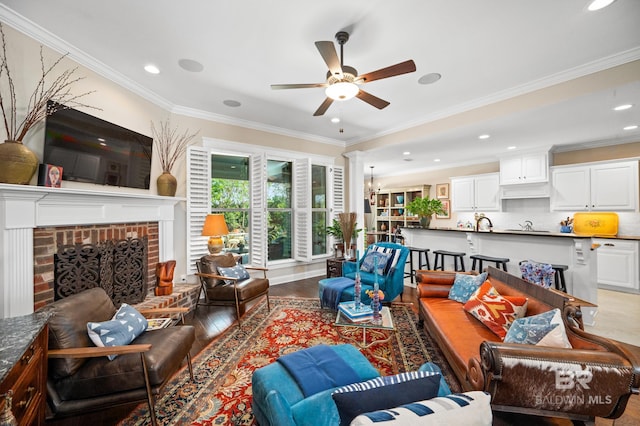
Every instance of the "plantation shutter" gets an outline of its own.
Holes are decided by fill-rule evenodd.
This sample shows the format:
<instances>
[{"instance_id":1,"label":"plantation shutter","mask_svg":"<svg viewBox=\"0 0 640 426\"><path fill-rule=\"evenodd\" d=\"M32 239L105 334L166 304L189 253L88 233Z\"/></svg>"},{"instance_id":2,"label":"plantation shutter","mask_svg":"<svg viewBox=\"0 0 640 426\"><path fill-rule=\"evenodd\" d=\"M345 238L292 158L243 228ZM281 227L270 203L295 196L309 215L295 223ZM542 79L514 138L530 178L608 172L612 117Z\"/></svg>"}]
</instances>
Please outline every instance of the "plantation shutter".
<instances>
[{"instance_id":1,"label":"plantation shutter","mask_svg":"<svg viewBox=\"0 0 640 426\"><path fill-rule=\"evenodd\" d=\"M337 219L339 213L343 213L345 209L344 208L344 169L339 166L332 166L330 169L330 177L331 187L330 189L331 193L328 199L332 200L331 219L335 218Z\"/></svg>"},{"instance_id":2,"label":"plantation shutter","mask_svg":"<svg viewBox=\"0 0 640 426\"><path fill-rule=\"evenodd\" d=\"M250 263L255 266L266 266L267 258L267 230L266 207L266 182L267 170L266 172L267 160L265 154L251 155L250 197L251 218L250 227Z\"/></svg>"},{"instance_id":3,"label":"plantation shutter","mask_svg":"<svg viewBox=\"0 0 640 426\"><path fill-rule=\"evenodd\" d=\"M295 240L294 257L295 260L309 262L312 256L312 223L311 200L311 163L309 159L301 159L294 162L295 207L294 208L294 236Z\"/></svg>"},{"instance_id":4,"label":"plantation shutter","mask_svg":"<svg viewBox=\"0 0 640 426\"><path fill-rule=\"evenodd\" d=\"M207 238L201 236L201 233L205 218L210 212L211 183L210 174L210 168L211 156L207 149L192 146L187 149L187 200L186 204L187 208L186 216L187 220L187 228L186 232L187 238L187 274L194 274L196 271L196 261L208 253L207 244Z\"/></svg>"}]
</instances>

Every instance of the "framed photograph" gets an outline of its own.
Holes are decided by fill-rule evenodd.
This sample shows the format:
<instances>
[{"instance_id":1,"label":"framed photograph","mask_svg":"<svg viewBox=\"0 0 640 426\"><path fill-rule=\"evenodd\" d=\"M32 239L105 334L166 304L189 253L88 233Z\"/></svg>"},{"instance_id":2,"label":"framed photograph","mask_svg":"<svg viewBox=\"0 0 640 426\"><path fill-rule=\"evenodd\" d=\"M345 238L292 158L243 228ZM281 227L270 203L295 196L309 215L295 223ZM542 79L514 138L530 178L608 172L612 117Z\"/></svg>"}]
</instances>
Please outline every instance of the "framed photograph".
<instances>
[{"instance_id":1,"label":"framed photograph","mask_svg":"<svg viewBox=\"0 0 640 426\"><path fill-rule=\"evenodd\" d=\"M436 198L439 199L449 199L449 185L448 183L444 183L442 184L436 184Z\"/></svg>"},{"instance_id":2,"label":"framed photograph","mask_svg":"<svg viewBox=\"0 0 640 426\"><path fill-rule=\"evenodd\" d=\"M41 186L56 188L60 188L62 179L63 167L49 164L41 164L39 167L38 181L38 185Z\"/></svg>"},{"instance_id":3,"label":"framed photograph","mask_svg":"<svg viewBox=\"0 0 640 426\"><path fill-rule=\"evenodd\" d=\"M436 219L449 219L450 217L450 201L448 200L442 200L443 210L444 208L444 214L436 214Z\"/></svg>"}]
</instances>

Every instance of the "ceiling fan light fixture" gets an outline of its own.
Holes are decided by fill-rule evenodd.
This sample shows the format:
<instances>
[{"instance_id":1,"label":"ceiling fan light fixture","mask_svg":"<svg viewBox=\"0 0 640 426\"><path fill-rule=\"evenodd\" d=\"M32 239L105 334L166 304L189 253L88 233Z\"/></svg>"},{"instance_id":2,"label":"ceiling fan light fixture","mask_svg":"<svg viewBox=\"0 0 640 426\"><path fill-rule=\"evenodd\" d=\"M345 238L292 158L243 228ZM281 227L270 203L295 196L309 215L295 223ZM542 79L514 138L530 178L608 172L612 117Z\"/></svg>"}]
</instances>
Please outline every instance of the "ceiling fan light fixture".
<instances>
[{"instance_id":1,"label":"ceiling fan light fixture","mask_svg":"<svg viewBox=\"0 0 640 426\"><path fill-rule=\"evenodd\" d=\"M333 84L326 88L325 92L327 97L337 101L345 101L351 99L357 95L359 91L358 85L348 82L338 82Z\"/></svg>"}]
</instances>

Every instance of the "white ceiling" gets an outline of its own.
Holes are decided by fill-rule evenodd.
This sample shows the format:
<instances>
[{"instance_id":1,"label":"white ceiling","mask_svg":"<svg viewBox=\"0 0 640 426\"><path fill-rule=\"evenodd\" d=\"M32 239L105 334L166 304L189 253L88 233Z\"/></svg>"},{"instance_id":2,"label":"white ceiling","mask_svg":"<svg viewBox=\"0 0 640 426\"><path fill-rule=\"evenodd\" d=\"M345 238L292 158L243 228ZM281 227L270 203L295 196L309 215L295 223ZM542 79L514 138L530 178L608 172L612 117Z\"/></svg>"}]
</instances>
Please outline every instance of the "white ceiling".
<instances>
[{"instance_id":1,"label":"white ceiling","mask_svg":"<svg viewBox=\"0 0 640 426\"><path fill-rule=\"evenodd\" d=\"M49 46L69 51L75 60L122 83L172 111L305 137L313 141L354 145L540 89L578 77L640 59L640 0L618 0L603 11L587 12L588 0L547 0L525 1L501 0L308 1L292 0L254 1L161 0L0 0L0 18ZM511 145L519 150L542 146L589 145L640 141L640 130L622 131L623 126L640 123L640 74L635 82L572 94L570 99L549 103L538 102L530 108L461 126L395 138L393 144L366 150L365 173L374 164L376 176L495 160ZM323 83L327 69L313 42L333 39L336 31L346 30L352 35L344 49L345 64L355 67L361 74L413 58L417 72L371 82L362 89L391 103L386 109L378 110L358 99L334 103L323 117L311 116L325 98L323 89L271 90L270 83ZM200 73L186 71L177 64L180 59L196 60L205 67ZM418 85L419 77L434 72L442 74L442 79L433 85ZM610 108L623 102L636 104L631 110L615 113ZM162 73L152 76L142 69L147 62L157 65ZM225 100L236 100L242 105L234 109L223 104ZM402 151L411 151L412 162L403 161ZM492 136L484 142L476 138L485 132ZM337 125L329 121L336 115L343 121Z\"/></svg>"}]
</instances>

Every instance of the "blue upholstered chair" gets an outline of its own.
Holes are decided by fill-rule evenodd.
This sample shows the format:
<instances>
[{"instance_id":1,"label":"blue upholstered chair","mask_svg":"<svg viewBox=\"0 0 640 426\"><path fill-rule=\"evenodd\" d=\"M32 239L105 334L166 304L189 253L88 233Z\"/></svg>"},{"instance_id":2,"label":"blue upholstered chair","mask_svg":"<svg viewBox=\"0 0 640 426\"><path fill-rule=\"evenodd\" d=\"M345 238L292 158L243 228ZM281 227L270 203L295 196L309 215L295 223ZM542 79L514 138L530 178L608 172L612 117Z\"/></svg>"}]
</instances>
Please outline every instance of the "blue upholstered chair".
<instances>
[{"instance_id":1,"label":"blue upholstered chair","mask_svg":"<svg viewBox=\"0 0 640 426\"><path fill-rule=\"evenodd\" d=\"M396 262L389 270L387 275L379 275L378 278L379 289L383 291L385 296L384 300L390 302L398 296L402 294L404 289L404 272L405 264L409 254L409 249L399 244L384 242L380 242L370 245L368 249L372 246L384 247L383 248L399 250L400 252ZM360 272L362 287L362 301L367 304L369 299L365 292L366 290L373 289L374 279L374 273L361 271ZM356 271L357 266L355 262L345 262L343 265L343 276L350 278L355 279ZM353 286L343 292L342 300L353 300ZM365 250L365 253L357 264L361 265L369 250Z\"/></svg>"}]
</instances>

